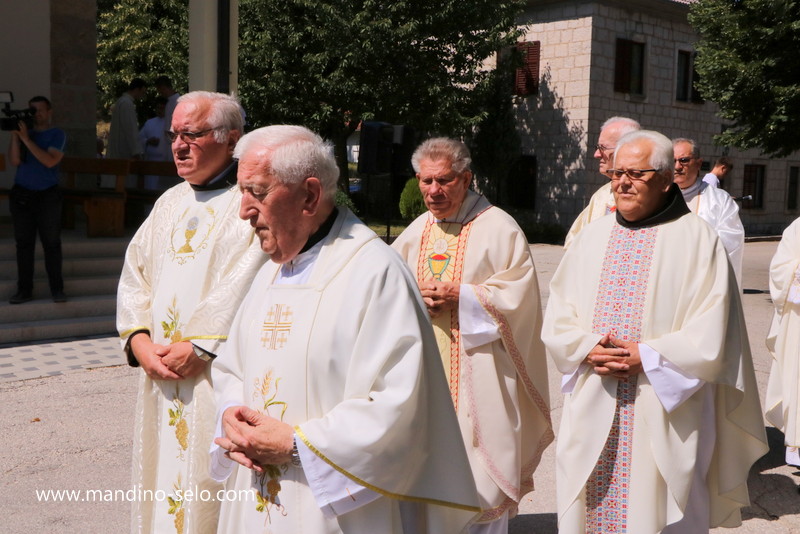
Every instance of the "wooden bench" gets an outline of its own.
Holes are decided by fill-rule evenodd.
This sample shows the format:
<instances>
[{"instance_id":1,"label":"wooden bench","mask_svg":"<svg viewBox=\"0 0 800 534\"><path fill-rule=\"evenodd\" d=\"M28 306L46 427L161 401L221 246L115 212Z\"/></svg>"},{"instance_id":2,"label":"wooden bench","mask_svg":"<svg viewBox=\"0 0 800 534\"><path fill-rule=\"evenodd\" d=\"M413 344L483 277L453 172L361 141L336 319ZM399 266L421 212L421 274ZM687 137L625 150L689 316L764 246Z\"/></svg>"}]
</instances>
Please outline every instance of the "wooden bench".
<instances>
[{"instance_id":1,"label":"wooden bench","mask_svg":"<svg viewBox=\"0 0 800 534\"><path fill-rule=\"evenodd\" d=\"M126 179L130 172L130 160L123 159L86 158L65 156L60 163L60 169L63 176L64 208L64 227L74 228L74 205L82 205L87 221L87 237L100 237L105 236L120 237L125 234L125 212L127 195L125 185ZM113 188L101 187L101 179L102 175L110 175L115 179Z\"/></svg>"},{"instance_id":2,"label":"wooden bench","mask_svg":"<svg viewBox=\"0 0 800 534\"><path fill-rule=\"evenodd\" d=\"M136 188L126 187L126 224L130 227L138 227L147 215L147 208L152 206L165 190L160 189L144 189L144 177L150 175L170 178L167 185L171 187L183 181L178 175L176 167L173 161L155 161L134 160L130 161L130 173L137 176Z\"/></svg>"}]
</instances>

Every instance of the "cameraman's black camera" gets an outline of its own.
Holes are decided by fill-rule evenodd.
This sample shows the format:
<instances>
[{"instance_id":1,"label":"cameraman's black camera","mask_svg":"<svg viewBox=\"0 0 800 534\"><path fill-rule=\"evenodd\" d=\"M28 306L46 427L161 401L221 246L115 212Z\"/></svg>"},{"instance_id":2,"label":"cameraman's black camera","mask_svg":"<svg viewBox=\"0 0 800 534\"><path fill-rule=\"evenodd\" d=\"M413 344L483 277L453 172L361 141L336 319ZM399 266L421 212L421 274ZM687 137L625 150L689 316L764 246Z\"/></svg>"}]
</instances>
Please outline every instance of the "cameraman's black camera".
<instances>
[{"instance_id":1,"label":"cameraman's black camera","mask_svg":"<svg viewBox=\"0 0 800 534\"><path fill-rule=\"evenodd\" d=\"M0 130L5 131L14 131L20 129L18 124L21 120L26 126L30 131L34 126L34 120L36 109L32 107L26 109L12 110L9 105L13 102L13 92L0 92L0 103L4 104L2 111L5 117L0 118Z\"/></svg>"}]
</instances>

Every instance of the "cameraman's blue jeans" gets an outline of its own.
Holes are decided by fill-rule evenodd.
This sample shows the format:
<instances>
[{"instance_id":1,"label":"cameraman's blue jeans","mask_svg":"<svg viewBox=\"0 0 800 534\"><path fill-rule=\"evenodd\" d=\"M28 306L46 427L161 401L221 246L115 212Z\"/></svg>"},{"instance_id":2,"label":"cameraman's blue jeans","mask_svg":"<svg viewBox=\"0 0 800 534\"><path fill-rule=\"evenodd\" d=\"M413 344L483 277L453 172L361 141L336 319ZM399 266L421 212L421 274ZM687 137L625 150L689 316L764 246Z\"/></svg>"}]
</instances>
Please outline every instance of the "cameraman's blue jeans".
<instances>
[{"instance_id":1,"label":"cameraman's blue jeans","mask_svg":"<svg viewBox=\"0 0 800 534\"><path fill-rule=\"evenodd\" d=\"M63 291L61 232L61 221L63 198L62 192L58 186L40 191L33 191L14 185L10 195L10 211L13 219L14 233L16 244L18 275L18 291L24 294L31 294L33 287L35 250L37 233L41 239L45 260L45 267L47 272L51 293Z\"/></svg>"}]
</instances>

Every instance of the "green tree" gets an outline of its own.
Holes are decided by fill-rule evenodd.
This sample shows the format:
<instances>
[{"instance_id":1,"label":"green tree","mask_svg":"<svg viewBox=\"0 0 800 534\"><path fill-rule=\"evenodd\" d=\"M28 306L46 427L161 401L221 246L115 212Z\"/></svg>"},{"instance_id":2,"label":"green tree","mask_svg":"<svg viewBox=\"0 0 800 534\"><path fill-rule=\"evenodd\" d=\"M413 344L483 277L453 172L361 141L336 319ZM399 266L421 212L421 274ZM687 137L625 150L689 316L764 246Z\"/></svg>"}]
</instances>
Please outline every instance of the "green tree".
<instances>
[{"instance_id":1,"label":"green tree","mask_svg":"<svg viewBox=\"0 0 800 534\"><path fill-rule=\"evenodd\" d=\"M800 149L800 69L796 54L800 47L800 0L700 0L690 8L689 21L701 36L697 49L696 69L701 78L697 86L705 98L719 104L721 117L732 122L731 126L714 138L719 144L735 146L742 149L759 148L763 153L779 157Z\"/></svg>"},{"instance_id":2,"label":"green tree","mask_svg":"<svg viewBox=\"0 0 800 534\"><path fill-rule=\"evenodd\" d=\"M152 84L159 75L170 76L177 91L186 87L188 75L188 0L98 0L98 43L97 48L98 66L97 81L99 118L108 119L111 107L133 78L140 77ZM154 108L155 91L151 91L140 111L142 121L146 117L146 113Z\"/></svg>"},{"instance_id":3,"label":"green tree","mask_svg":"<svg viewBox=\"0 0 800 534\"><path fill-rule=\"evenodd\" d=\"M484 61L492 54L516 41L518 33L513 22L523 3L519 0L444 0L433 2L426 0L240 0L240 93L251 123L256 126L286 122L303 124L334 140L341 169L345 167L345 140L361 119L412 125L417 131L451 135L465 135L485 117L476 90L491 74Z\"/></svg>"}]
</instances>

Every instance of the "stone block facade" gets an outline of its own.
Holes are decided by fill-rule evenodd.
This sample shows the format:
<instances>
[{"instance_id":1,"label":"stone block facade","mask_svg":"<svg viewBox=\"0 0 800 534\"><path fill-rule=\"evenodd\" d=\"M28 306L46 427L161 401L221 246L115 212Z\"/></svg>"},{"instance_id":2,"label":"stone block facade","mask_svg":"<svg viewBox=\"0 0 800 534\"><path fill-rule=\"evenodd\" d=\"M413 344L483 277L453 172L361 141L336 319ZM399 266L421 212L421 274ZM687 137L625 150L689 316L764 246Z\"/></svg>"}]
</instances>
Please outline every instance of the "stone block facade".
<instances>
[{"instance_id":1,"label":"stone block facade","mask_svg":"<svg viewBox=\"0 0 800 534\"><path fill-rule=\"evenodd\" d=\"M800 167L800 153L781 159L762 157L757 150L744 151L715 145L712 138L722 130L724 122L717 115L717 106L711 102L697 103L677 101L676 96L678 56L680 51L692 53L698 37L687 21L688 7L685 2L665 0L594 1L531 1L519 22L525 33L523 40L541 42L539 95L515 97L524 154L537 156L537 181L535 205L537 221L557 223L567 228L605 179L599 172L593 155L601 124L608 118L618 115L636 118L644 128L660 131L669 137L688 137L697 140L704 161L711 165L718 156L725 154L734 160L734 168L724 187L735 197L743 195L745 165L764 165L763 203L761 208L742 207L741 216L749 235L780 233L800 212L787 209L787 193L791 167ZM644 43L644 88L641 95L614 91L617 38Z\"/></svg>"}]
</instances>

